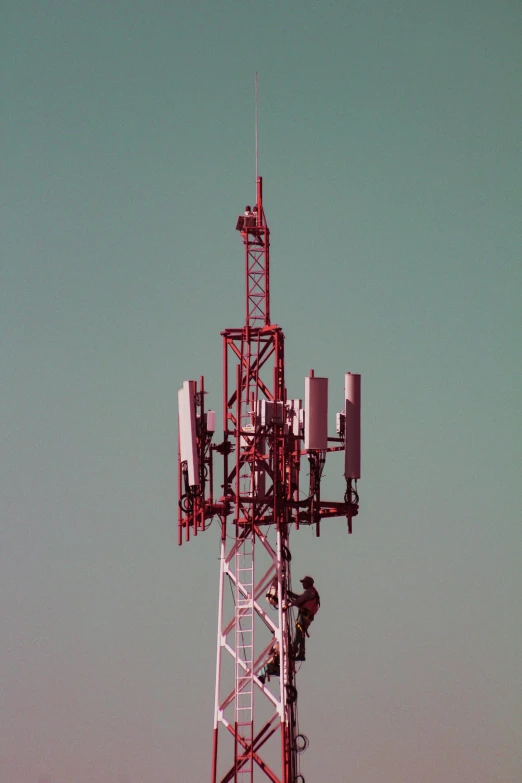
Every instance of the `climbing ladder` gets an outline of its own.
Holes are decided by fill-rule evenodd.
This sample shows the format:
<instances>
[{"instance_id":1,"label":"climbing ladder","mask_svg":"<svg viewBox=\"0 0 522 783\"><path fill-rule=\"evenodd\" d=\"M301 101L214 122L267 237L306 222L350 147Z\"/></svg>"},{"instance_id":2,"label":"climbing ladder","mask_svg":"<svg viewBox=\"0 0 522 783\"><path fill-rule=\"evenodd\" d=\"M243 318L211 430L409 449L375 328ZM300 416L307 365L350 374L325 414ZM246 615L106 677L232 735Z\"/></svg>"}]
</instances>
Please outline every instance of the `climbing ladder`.
<instances>
[{"instance_id":1,"label":"climbing ladder","mask_svg":"<svg viewBox=\"0 0 522 783\"><path fill-rule=\"evenodd\" d=\"M236 727L235 748L235 756L237 767L237 783L253 783L254 760L252 751L253 741L253 711L254 687L253 674L254 652L254 534L250 529L237 547L235 559L236 582L235 591L236 614L235 643L236 658L235 665L236 689L235 718Z\"/></svg>"}]
</instances>

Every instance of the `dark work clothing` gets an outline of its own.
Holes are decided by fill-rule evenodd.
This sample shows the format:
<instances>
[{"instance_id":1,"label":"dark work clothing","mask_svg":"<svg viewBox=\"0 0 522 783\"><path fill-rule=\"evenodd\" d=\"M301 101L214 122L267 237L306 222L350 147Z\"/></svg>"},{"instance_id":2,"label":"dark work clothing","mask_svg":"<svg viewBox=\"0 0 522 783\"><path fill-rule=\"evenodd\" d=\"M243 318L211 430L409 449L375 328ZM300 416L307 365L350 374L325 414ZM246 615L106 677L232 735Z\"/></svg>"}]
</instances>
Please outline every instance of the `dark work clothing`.
<instances>
[{"instance_id":1,"label":"dark work clothing","mask_svg":"<svg viewBox=\"0 0 522 783\"><path fill-rule=\"evenodd\" d=\"M289 603L297 607L299 607L308 602L316 600L317 592L314 587L310 587L303 591L303 593L298 595L290 591L288 593L289 599Z\"/></svg>"},{"instance_id":2,"label":"dark work clothing","mask_svg":"<svg viewBox=\"0 0 522 783\"><path fill-rule=\"evenodd\" d=\"M319 595L315 587L311 587L304 590L303 593L299 595L292 592L293 591L288 591L288 603L295 606L300 609L306 609L314 615L317 613L320 605L320 600Z\"/></svg>"},{"instance_id":3,"label":"dark work clothing","mask_svg":"<svg viewBox=\"0 0 522 783\"><path fill-rule=\"evenodd\" d=\"M318 611L320 602L319 595L315 587L311 587L304 590L302 594L298 595L292 592L288 592L289 604L295 606L300 610L296 622L296 631L294 649L294 658L305 660L305 640L308 633L308 628L313 621L316 612Z\"/></svg>"}]
</instances>

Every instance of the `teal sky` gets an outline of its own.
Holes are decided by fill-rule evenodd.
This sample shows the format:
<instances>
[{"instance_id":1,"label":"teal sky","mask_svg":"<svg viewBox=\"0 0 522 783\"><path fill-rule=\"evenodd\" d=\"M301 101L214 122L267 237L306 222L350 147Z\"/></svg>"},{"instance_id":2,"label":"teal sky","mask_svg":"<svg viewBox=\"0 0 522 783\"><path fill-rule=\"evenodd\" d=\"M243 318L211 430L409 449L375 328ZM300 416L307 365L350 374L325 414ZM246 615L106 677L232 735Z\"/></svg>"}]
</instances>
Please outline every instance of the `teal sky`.
<instances>
[{"instance_id":1,"label":"teal sky","mask_svg":"<svg viewBox=\"0 0 522 783\"><path fill-rule=\"evenodd\" d=\"M342 521L324 524L320 540L304 530L292 538L294 575L313 573L323 600L299 678L300 728L311 740L301 768L308 783L519 783L522 763L521 325L521 232L522 8L516 0L204 2L146 0L3 0L0 4L1 209L0 304L1 545L0 550L0 781L13 783L198 783L209 779L215 659L219 535L215 527L183 549L176 548L176 393L183 380L205 374L210 406L221 406L221 329L244 323L243 250L234 228L237 214L254 199L253 72L260 80L260 164L272 241L272 317L285 329L289 393L301 397L309 368L330 378L331 419L340 408L345 370L363 375L363 472L360 515L350 539ZM326 468L325 495L342 498L341 466Z\"/></svg>"}]
</instances>

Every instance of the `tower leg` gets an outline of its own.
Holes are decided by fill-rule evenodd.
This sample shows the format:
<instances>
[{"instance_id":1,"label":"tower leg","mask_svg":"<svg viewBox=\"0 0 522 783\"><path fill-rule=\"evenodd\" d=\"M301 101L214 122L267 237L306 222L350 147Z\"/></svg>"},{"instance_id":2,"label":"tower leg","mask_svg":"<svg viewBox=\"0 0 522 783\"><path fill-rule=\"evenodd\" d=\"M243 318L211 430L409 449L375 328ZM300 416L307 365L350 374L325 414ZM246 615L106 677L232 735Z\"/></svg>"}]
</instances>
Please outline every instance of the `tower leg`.
<instances>
[{"instance_id":1,"label":"tower leg","mask_svg":"<svg viewBox=\"0 0 522 783\"><path fill-rule=\"evenodd\" d=\"M217 642L216 665L215 700L214 715L213 740L212 763L212 775L211 779L212 783L217 783L218 738L218 726L220 706L221 674L222 638L223 609L226 548L225 547L225 541L222 537L220 549L220 573L219 584Z\"/></svg>"}]
</instances>

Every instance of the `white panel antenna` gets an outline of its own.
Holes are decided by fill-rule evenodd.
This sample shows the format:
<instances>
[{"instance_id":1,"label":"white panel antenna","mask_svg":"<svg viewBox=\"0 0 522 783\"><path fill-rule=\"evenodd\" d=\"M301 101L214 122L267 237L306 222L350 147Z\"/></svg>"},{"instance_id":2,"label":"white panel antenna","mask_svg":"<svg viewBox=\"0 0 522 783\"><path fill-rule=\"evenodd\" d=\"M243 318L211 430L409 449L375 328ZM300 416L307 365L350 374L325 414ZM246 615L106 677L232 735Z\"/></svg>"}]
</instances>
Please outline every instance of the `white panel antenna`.
<instances>
[{"instance_id":1,"label":"white panel antenna","mask_svg":"<svg viewBox=\"0 0 522 783\"><path fill-rule=\"evenodd\" d=\"M328 378L308 377L305 380L305 441L304 446L305 450L315 450L326 451L328 447L328 436L327 432L328 416Z\"/></svg>"},{"instance_id":2,"label":"white panel antenna","mask_svg":"<svg viewBox=\"0 0 522 783\"><path fill-rule=\"evenodd\" d=\"M195 400L196 390L196 381L184 381L183 388L178 391L179 417L180 449L181 461L187 463L189 487L199 486L200 482L199 471L199 461L196 434L196 404Z\"/></svg>"},{"instance_id":3,"label":"white panel antenna","mask_svg":"<svg viewBox=\"0 0 522 783\"><path fill-rule=\"evenodd\" d=\"M357 374L345 373L345 469L344 474L347 479L357 479L361 477L361 376Z\"/></svg>"}]
</instances>

